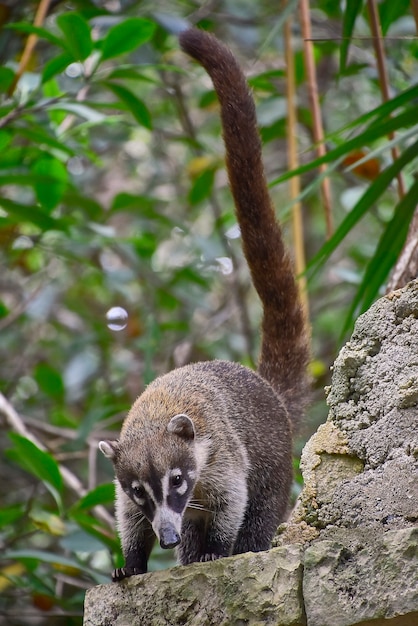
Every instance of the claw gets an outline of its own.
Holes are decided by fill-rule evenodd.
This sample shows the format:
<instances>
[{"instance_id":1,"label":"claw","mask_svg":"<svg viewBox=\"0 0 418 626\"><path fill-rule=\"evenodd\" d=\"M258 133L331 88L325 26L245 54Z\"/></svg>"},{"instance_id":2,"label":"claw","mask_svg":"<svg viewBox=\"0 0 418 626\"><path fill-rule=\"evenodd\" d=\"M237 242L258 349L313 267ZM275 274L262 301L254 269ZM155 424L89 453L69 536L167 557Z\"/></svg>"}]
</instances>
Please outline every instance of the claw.
<instances>
[{"instance_id":1,"label":"claw","mask_svg":"<svg viewBox=\"0 0 418 626\"><path fill-rule=\"evenodd\" d=\"M223 555L212 553L208 553L203 555L200 557L200 562L208 562L216 560L222 558Z\"/></svg>"},{"instance_id":2,"label":"claw","mask_svg":"<svg viewBox=\"0 0 418 626\"><path fill-rule=\"evenodd\" d=\"M119 582L126 578L136 575L145 573L139 568L133 567L124 567L122 568L118 568L113 571L112 576L112 582Z\"/></svg>"}]
</instances>

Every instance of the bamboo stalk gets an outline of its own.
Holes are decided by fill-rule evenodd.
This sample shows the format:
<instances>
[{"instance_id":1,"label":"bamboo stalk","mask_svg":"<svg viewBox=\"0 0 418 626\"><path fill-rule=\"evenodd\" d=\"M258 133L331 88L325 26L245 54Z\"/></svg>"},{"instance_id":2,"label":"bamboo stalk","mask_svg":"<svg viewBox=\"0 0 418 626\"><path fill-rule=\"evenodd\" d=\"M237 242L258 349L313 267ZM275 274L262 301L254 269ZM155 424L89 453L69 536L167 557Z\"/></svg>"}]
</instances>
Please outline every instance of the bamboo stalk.
<instances>
[{"instance_id":1,"label":"bamboo stalk","mask_svg":"<svg viewBox=\"0 0 418 626\"><path fill-rule=\"evenodd\" d=\"M411 0L411 6L414 19L416 24L416 29L418 33L418 0Z\"/></svg>"},{"instance_id":2,"label":"bamboo stalk","mask_svg":"<svg viewBox=\"0 0 418 626\"><path fill-rule=\"evenodd\" d=\"M309 8L309 0L300 0L300 19L303 41L304 56L307 79L307 83L313 121L313 132L314 140L317 145L317 153L318 157L324 156L326 152L322 119L319 101L318 85L317 80L312 38ZM329 238L333 231L332 206L331 190L329 178L325 177L321 184L322 197L324 205L327 237ZM319 168L321 173L326 172L326 165L322 164Z\"/></svg>"},{"instance_id":3,"label":"bamboo stalk","mask_svg":"<svg viewBox=\"0 0 418 626\"><path fill-rule=\"evenodd\" d=\"M371 29L373 37L373 43L376 57L380 88L383 102L387 102L390 98L389 89L389 83L384 50L383 39L379 15L377 7L376 0L368 0L368 9ZM405 188L401 171L397 176L398 186L398 192L400 200L405 194ZM399 158L399 151L397 145L391 148L392 159L395 161ZM395 135L392 131L388 136L390 140L394 139Z\"/></svg>"},{"instance_id":4,"label":"bamboo stalk","mask_svg":"<svg viewBox=\"0 0 418 626\"><path fill-rule=\"evenodd\" d=\"M28 36L16 74L13 81L8 90L8 95L12 96L20 79L25 71L31 58L38 39L37 35L33 33ZM34 26L41 27L47 14L51 0L40 0L34 20Z\"/></svg>"},{"instance_id":5,"label":"bamboo stalk","mask_svg":"<svg viewBox=\"0 0 418 626\"><path fill-rule=\"evenodd\" d=\"M296 169L299 164L297 145L297 117L295 76L294 57L291 39L291 24L292 20L290 17L286 22L284 28L285 57L286 65L286 88L287 110L287 149L288 165L289 169ZM292 206L292 224L295 255L295 267L296 273L299 277L299 286L300 294L306 317L308 320L309 312L309 304L308 300L306 278L303 274L306 267L303 226L302 209L300 201L295 201ZM300 195L300 176L293 176L289 182L290 197L293 200Z\"/></svg>"}]
</instances>

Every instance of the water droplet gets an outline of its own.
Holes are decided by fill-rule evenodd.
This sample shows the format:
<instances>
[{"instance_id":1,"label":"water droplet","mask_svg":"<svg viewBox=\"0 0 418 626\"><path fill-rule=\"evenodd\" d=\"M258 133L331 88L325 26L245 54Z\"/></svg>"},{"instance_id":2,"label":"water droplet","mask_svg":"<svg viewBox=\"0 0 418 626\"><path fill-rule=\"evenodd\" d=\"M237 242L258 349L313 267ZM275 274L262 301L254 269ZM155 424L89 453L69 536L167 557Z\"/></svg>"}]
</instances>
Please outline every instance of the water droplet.
<instances>
[{"instance_id":1,"label":"water droplet","mask_svg":"<svg viewBox=\"0 0 418 626\"><path fill-rule=\"evenodd\" d=\"M128 319L128 314L126 310L121 307L118 306L110 308L106 314L107 325L109 329L115 331L119 331L125 329L127 325Z\"/></svg>"},{"instance_id":2,"label":"water droplet","mask_svg":"<svg viewBox=\"0 0 418 626\"><path fill-rule=\"evenodd\" d=\"M14 241L11 247L15 250L22 250L29 249L33 248L34 244L32 240L27 236L23 235L17 237Z\"/></svg>"},{"instance_id":3,"label":"water droplet","mask_svg":"<svg viewBox=\"0 0 418 626\"><path fill-rule=\"evenodd\" d=\"M233 270L233 266L232 261L229 257L219 257L215 259L218 263L218 267L223 275L227 275L231 274Z\"/></svg>"},{"instance_id":4,"label":"water droplet","mask_svg":"<svg viewBox=\"0 0 418 626\"><path fill-rule=\"evenodd\" d=\"M71 78L76 78L82 75L83 73L83 66L82 64L78 62L74 62L69 65L65 70L65 74Z\"/></svg>"}]
</instances>

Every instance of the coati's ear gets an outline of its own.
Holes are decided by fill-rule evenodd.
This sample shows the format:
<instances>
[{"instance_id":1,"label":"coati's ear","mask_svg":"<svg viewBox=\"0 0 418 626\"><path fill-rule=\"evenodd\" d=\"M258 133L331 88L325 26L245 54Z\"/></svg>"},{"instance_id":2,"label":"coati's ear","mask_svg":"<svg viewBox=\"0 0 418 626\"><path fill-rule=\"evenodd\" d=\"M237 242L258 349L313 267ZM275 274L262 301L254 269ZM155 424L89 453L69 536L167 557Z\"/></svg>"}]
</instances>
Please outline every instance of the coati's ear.
<instances>
[{"instance_id":1,"label":"coati's ear","mask_svg":"<svg viewBox=\"0 0 418 626\"><path fill-rule=\"evenodd\" d=\"M99 442L98 446L100 450L105 456L113 461L115 460L119 451L119 446L118 441L103 440Z\"/></svg>"},{"instance_id":2,"label":"coati's ear","mask_svg":"<svg viewBox=\"0 0 418 626\"><path fill-rule=\"evenodd\" d=\"M192 440L195 436L195 430L193 422L187 415L183 414L178 414L171 419L167 426L168 432L173 433L187 440Z\"/></svg>"}]
</instances>

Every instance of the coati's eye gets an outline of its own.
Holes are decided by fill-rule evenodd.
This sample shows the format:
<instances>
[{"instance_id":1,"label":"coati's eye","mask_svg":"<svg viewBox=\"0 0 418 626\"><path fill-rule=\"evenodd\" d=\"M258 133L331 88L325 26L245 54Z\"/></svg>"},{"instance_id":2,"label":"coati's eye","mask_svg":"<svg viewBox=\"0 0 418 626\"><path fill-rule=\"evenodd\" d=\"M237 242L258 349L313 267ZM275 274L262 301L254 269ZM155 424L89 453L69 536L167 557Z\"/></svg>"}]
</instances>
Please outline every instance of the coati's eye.
<instances>
[{"instance_id":1,"label":"coati's eye","mask_svg":"<svg viewBox=\"0 0 418 626\"><path fill-rule=\"evenodd\" d=\"M183 479L181 473L176 473L171 476L171 486L173 487L177 487L181 485L183 481Z\"/></svg>"},{"instance_id":2,"label":"coati's eye","mask_svg":"<svg viewBox=\"0 0 418 626\"><path fill-rule=\"evenodd\" d=\"M144 500L145 498L145 490L143 486L138 483L134 482L136 483L132 483L132 491L135 498L139 500Z\"/></svg>"}]
</instances>

